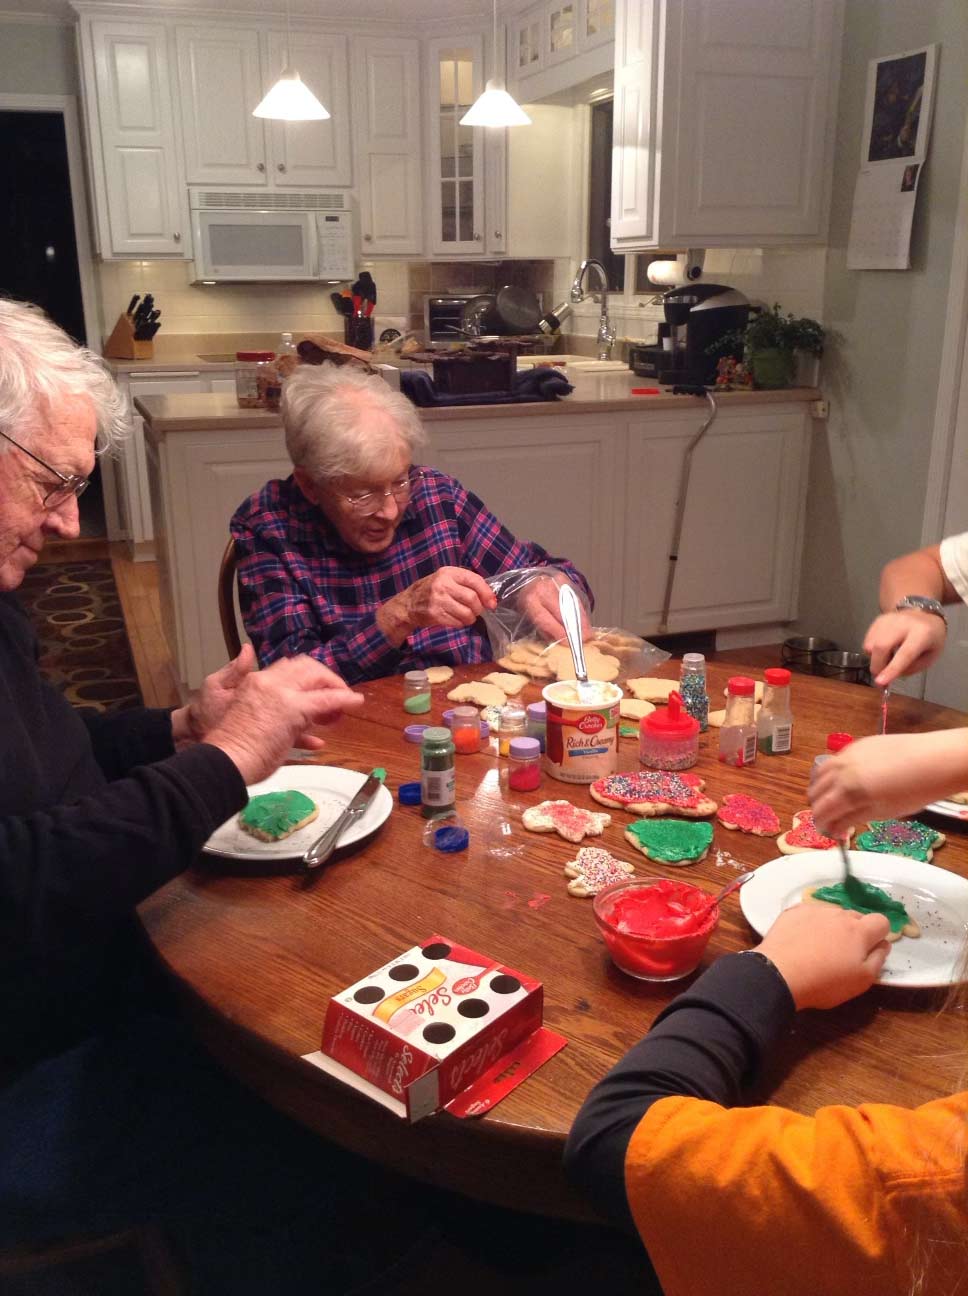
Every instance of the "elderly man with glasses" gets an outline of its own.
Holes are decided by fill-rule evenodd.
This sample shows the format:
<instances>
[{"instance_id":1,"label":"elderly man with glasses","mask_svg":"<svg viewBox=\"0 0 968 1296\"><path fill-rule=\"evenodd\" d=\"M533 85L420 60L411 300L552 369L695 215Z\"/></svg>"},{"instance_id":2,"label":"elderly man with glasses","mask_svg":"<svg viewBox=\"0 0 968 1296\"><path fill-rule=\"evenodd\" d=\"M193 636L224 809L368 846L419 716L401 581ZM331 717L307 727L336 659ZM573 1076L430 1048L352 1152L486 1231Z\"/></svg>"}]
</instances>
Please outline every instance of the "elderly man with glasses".
<instances>
[{"instance_id":1,"label":"elderly man with glasses","mask_svg":"<svg viewBox=\"0 0 968 1296\"><path fill-rule=\"evenodd\" d=\"M310 653L351 683L421 667L489 661L492 651L479 617L497 603L487 579L514 568L547 567L557 569L525 590L524 607L539 633L552 640L564 635L558 614L558 583L567 580L592 602L587 580L567 560L550 557L537 543L517 540L481 502L446 473L413 464L427 440L420 417L410 402L377 379L349 367L303 366L285 384L282 408L287 447L295 469L289 479L272 481L240 506L230 525L240 559L238 572L244 624L263 664L297 653Z\"/></svg>"}]
</instances>

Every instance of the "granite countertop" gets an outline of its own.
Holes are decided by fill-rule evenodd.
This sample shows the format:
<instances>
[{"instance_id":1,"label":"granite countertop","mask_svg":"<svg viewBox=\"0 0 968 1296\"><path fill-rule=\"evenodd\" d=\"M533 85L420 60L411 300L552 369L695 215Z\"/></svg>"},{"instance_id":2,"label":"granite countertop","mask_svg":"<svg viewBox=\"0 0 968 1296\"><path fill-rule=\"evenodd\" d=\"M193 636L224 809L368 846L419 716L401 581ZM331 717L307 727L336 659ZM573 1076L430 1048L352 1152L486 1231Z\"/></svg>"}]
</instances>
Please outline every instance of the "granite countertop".
<instances>
[{"instance_id":1,"label":"granite countertop","mask_svg":"<svg viewBox=\"0 0 968 1296\"><path fill-rule=\"evenodd\" d=\"M136 398L135 403L154 439L168 432L202 430L228 426L240 428L281 428L279 413L260 409L241 409L231 393L181 393ZM705 407L705 401L698 397L673 396L670 389L664 389L661 395L580 400L570 398L554 401L498 405L422 408L419 412L426 422L501 418L550 417L579 413L634 412ZM717 402L722 406L812 402L823 395L817 388L791 388L776 391L728 392L717 394Z\"/></svg>"}]
</instances>

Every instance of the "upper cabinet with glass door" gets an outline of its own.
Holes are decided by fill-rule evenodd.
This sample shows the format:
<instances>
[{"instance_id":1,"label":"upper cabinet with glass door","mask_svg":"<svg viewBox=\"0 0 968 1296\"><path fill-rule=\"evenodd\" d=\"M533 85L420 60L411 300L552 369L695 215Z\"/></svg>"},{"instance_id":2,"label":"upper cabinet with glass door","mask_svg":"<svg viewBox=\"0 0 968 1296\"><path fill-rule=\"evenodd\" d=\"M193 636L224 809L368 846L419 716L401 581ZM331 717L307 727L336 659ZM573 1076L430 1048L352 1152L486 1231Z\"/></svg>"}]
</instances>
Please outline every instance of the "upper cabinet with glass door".
<instances>
[{"instance_id":1,"label":"upper cabinet with glass door","mask_svg":"<svg viewBox=\"0 0 968 1296\"><path fill-rule=\"evenodd\" d=\"M467 257L498 254L504 251L504 178L505 156L504 131L461 125L461 120L484 88L484 37L475 34L448 39L436 39L427 43L428 82L437 92L428 96L427 135L430 155L429 208L431 219L431 254Z\"/></svg>"},{"instance_id":2,"label":"upper cabinet with glass door","mask_svg":"<svg viewBox=\"0 0 968 1296\"><path fill-rule=\"evenodd\" d=\"M610 69L614 36L615 0L544 0L509 20L509 79L516 94L526 102L541 99L583 82Z\"/></svg>"}]
</instances>

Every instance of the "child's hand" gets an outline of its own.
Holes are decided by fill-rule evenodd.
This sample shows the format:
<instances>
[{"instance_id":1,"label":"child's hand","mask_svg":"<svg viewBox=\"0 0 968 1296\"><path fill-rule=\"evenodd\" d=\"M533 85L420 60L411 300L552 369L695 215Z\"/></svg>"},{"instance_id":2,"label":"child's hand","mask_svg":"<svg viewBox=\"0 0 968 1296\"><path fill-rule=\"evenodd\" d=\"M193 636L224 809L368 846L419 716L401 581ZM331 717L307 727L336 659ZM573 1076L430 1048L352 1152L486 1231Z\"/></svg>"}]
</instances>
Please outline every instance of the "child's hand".
<instances>
[{"instance_id":1,"label":"child's hand","mask_svg":"<svg viewBox=\"0 0 968 1296\"><path fill-rule=\"evenodd\" d=\"M807 902L782 912L757 948L772 961L787 983L797 1008L832 1008L866 991L879 976L890 947L885 937L890 929L887 918L879 914L863 915L828 904Z\"/></svg>"}]
</instances>

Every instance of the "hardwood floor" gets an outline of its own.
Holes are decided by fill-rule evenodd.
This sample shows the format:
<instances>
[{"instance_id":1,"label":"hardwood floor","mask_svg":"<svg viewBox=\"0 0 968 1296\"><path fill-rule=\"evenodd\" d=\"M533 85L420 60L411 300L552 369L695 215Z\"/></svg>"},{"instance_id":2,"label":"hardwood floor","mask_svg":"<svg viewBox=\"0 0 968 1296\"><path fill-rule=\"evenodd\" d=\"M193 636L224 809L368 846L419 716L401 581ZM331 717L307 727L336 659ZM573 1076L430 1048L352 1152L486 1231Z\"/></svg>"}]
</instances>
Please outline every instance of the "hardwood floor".
<instances>
[{"instance_id":1,"label":"hardwood floor","mask_svg":"<svg viewBox=\"0 0 968 1296\"><path fill-rule=\"evenodd\" d=\"M157 564L153 562L134 562L128 557L124 543L111 543L110 556L123 611L142 696L147 706L179 706L182 701L178 680L164 631L158 588Z\"/></svg>"}]
</instances>

